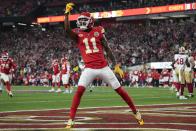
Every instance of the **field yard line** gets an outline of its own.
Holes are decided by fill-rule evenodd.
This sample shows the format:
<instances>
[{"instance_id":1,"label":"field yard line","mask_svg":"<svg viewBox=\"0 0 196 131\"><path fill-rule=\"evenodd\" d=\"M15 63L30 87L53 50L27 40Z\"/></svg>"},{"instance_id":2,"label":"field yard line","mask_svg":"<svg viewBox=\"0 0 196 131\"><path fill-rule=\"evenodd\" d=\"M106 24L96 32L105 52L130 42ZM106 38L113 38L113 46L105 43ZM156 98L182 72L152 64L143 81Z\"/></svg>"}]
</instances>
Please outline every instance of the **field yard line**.
<instances>
[{"instance_id":1,"label":"field yard line","mask_svg":"<svg viewBox=\"0 0 196 131\"><path fill-rule=\"evenodd\" d=\"M48 111L57 110L61 110L70 109L68 108L59 108L55 109L41 109L37 110L39 109L35 110L24 110L10 111L4 111L0 112L1 113L17 112L23 112L38 111ZM139 106L154 106L169 105L179 105L186 104L188 103L173 103L169 104L156 104L142 105L136 105ZM126 106L106 106L102 107L87 107L77 108L80 109L89 109L100 108L104 108L119 107L128 107ZM189 103L187 104L191 104L189 105L194 104L196 104L196 103L191 103L192 104Z\"/></svg>"},{"instance_id":2,"label":"field yard line","mask_svg":"<svg viewBox=\"0 0 196 131\"><path fill-rule=\"evenodd\" d=\"M140 131L143 130L147 131L145 130L152 131L180 131L178 130L180 129L176 129L162 128L115 128L115 130L127 130L125 131L130 130L134 131L136 130ZM7 131L13 131L26 130L30 131L31 129L31 131L40 130L45 130L49 131L52 130L59 131L57 130L62 131L60 130L64 131L66 129L64 128L7 128L2 130ZM81 131L96 130L114 130L114 128L74 128L70 130L77 131ZM179 130L181 131L186 131L188 130Z\"/></svg>"},{"instance_id":3,"label":"field yard line","mask_svg":"<svg viewBox=\"0 0 196 131\"><path fill-rule=\"evenodd\" d=\"M37 91L40 92L38 91L43 92L48 92L49 94L49 91L47 91L51 89L46 90L22 90L16 89L18 90L13 89L13 91L32 91L33 92ZM111 87L109 90L97 89L96 88L96 92L100 92L98 91L103 92L101 91L106 92L114 92L114 91ZM151 89L155 89L162 90L169 91L169 88L149 88ZM147 88L134 88L130 87L132 88L123 87L126 89L149 89ZM98 86L98 88L99 88L99 87ZM64 89L64 88L63 87L63 89ZM87 87L87 89L88 89L88 88Z\"/></svg>"},{"instance_id":4,"label":"field yard line","mask_svg":"<svg viewBox=\"0 0 196 131\"><path fill-rule=\"evenodd\" d=\"M18 104L31 103L47 103L45 102L49 103L56 102L56 100L52 100L48 101L49 100L45 101L30 101L20 102L22 101L18 102L13 102ZM170 96L166 97L148 97L136 98L134 98L138 100L147 99L152 99L167 98L173 98L173 96ZM96 100L103 101L108 100L103 98L104 99L96 99L98 98L92 99L93 98L89 99L84 99L87 101L91 101ZM58 100L58 102L61 102L72 101L72 99L68 100ZM11 102L1 102L0 105L6 103L6 104L9 103L13 103ZM110 100L115 99L120 99L117 97L115 98L110 99L112 98L108 99Z\"/></svg>"},{"instance_id":5,"label":"field yard line","mask_svg":"<svg viewBox=\"0 0 196 131\"><path fill-rule=\"evenodd\" d=\"M75 122L75 124L80 125L80 124L83 125L83 124L88 125L94 124L97 125L117 125L115 124L120 125L129 125L133 124L133 125L137 124L135 122L129 123L91 123L87 122L89 123L81 122L83 123L79 122ZM11 123L11 125L16 125L14 126L22 125L26 125L30 126L37 125L44 125L42 124L47 125L62 125L66 124L65 125L67 124L64 122L60 123L32 123L34 124L28 123ZM147 125L183 125L196 126L196 124L192 123L183 123L185 122L181 123L160 123L148 122L144 124ZM10 123L0 123L0 125L10 125Z\"/></svg>"}]
</instances>

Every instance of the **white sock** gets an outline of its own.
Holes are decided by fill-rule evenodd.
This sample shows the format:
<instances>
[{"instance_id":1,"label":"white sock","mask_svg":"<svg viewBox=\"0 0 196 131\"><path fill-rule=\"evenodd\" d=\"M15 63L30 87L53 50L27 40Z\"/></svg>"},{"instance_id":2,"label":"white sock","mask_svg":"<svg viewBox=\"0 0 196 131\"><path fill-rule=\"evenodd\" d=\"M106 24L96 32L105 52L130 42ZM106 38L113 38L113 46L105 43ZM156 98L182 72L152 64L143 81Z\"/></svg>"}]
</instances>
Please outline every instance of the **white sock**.
<instances>
[{"instance_id":1,"label":"white sock","mask_svg":"<svg viewBox=\"0 0 196 131\"><path fill-rule=\"evenodd\" d=\"M0 82L0 90L3 90L3 84L4 83Z\"/></svg>"}]
</instances>

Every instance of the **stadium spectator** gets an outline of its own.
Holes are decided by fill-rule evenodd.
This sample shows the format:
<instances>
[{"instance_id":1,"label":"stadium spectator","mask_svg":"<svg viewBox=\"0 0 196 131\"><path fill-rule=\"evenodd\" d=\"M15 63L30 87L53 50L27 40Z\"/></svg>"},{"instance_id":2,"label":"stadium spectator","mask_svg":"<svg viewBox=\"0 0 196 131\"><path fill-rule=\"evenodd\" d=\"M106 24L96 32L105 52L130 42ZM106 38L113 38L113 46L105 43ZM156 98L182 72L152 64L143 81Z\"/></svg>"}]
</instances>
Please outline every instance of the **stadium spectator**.
<instances>
[{"instance_id":1,"label":"stadium spectator","mask_svg":"<svg viewBox=\"0 0 196 131\"><path fill-rule=\"evenodd\" d=\"M153 69L152 74L152 81L153 87L159 87L159 85L160 73L155 69Z\"/></svg>"}]
</instances>

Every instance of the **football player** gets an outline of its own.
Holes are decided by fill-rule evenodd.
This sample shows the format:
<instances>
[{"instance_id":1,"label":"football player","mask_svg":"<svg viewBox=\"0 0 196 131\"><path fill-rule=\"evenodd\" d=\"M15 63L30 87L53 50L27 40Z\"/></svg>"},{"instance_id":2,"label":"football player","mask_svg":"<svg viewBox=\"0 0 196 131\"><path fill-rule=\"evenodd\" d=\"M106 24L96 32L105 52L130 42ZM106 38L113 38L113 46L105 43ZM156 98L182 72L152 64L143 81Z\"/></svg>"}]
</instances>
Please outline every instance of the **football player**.
<instances>
[{"instance_id":1,"label":"football player","mask_svg":"<svg viewBox=\"0 0 196 131\"><path fill-rule=\"evenodd\" d=\"M194 73L193 69L195 65L194 60L195 59L191 56L191 52L192 51L188 50L188 54L189 56L187 60L186 61L185 72L184 70L185 75L185 79L186 85L188 89L189 95L188 93L188 97L193 97L193 85Z\"/></svg>"},{"instance_id":2,"label":"football player","mask_svg":"<svg viewBox=\"0 0 196 131\"><path fill-rule=\"evenodd\" d=\"M7 92L10 97L13 97L12 89L11 86L9 74L10 74L11 70L14 71L16 69L16 65L13 59L9 57L8 51L7 53L6 51L1 54L0 65L0 78L1 82L5 85L6 89Z\"/></svg>"},{"instance_id":3,"label":"football player","mask_svg":"<svg viewBox=\"0 0 196 131\"><path fill-rule=\"evenodd\" d=\"M178 96L180 100L183 100L188 99L184 96L183 92L184 94L185 80L184 70L185 68L185 63L188 58L188 55L186 53L185 47L180 47L179 49L179 53L177 54L175 54L174 58L174 62L172 63L172 67L175 68L175 75L177 76L174 76L177 90L177 94L176 92L177 98Z\"/></svg>"},{"instance_id":4,"label":"football player","mask_svg":"<svg viewBox=\"0 0 196 131\"><path fill-rule=\"evenodd\" d=\"M65 89L64 93L72 93L72 87L71 89L69 84L70 74L70 67L71 69L70 64L67 57L63 57L61 60L61 70L62 82L65 88Z\"/></svg>"},{"instance_id":5,"label":"football player","mask_svg":"<svg viewBox=\"0 0 196 131\"><path fill-rule=\"evenodd\" d=\"M170 73L168 69L163 69L161 73L163 85L164 89L166 87L169 87L169 85Z\"/></svg>"},{"instance_id":6,"label":"football player","mask_svg":"<svg viewBox=\"0 0 196 131\"><path fill-rule=\"evenodd\" d=\"M114 66L115 64L116 66L116 60L109 46L104 33L105 32L103 27L99 26L98 27L94 27L94 19L89 12L85 12L81 13L77 19L77 26L79 27L72 30L70 26L69 17L70 12L73 8L74 4L69 2L66 6L65 15L65 21L64 21L66 33L76 42L81 54L82 58L83 59L85 64L85 68L80 77L77 90L74 95L70 111L70 118L68 121L66 128L73 128L75 116L82 96L85 91L86 87L97 77L101 78L113 88L123 99L129 106L132 111L135 118L138 122L141 125L145 124L139 112L136 108L131 98L125 90L120 84L113 72L109 67L104 55L104 50L112 62Z\"/></svg>"},{"instance_id":7,"label":"football player","mask_svg":"<svg viewBox=\"0 0 196 131\"><path fill-rule=\"evenodd\" d=\"M58 93L62 92L61 91L60 86L60 66L58 60L59 59L54 59L52 63L53 74L52 77L52 89L48 91L51 92L55 92L55 90L54 88L57 83L58 89L56 91Z\"/></svg>"}]
</instances>

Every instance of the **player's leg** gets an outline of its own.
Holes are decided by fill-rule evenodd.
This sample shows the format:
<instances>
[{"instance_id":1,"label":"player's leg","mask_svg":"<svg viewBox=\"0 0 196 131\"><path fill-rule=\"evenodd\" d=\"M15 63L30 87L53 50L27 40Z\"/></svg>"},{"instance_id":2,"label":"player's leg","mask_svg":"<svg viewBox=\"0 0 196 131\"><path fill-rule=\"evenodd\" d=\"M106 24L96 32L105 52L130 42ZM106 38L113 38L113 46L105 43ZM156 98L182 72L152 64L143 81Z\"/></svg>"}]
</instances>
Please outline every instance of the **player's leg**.
<instances>
[{"instance_id":1,"label":"player's leg","mask_svg":"<svg viewBox=\"0 0 196 131\"><path fill-rule=\"evenodd\" d=\"M73 98L72 103L70 110L70 115L69 113L70 118L67 124L66 128L70 128L73 127L74 123L74 121L77 109L80 103L81 97L82 97L84 92L85 92L86 87L88 87L88 86L94 79L97 75L97 71L93 69L87 68L85 68L81 75L78 83L78 87L75 93Z\"/></svg>"},{"instance_id":2,"label":"player's leg","mask_svg":"<svg viewBox=\"0 0 196 131\"><path fill-rule=\"evenodd\" d=\"M173 71L173 79L174 85L176 89L176 97L179 97L180 95L180 86L179 75L179 71L180 70L176 69Z\"/></svg>"},{"instance_id":3,"label":"player's leg","mask_svg":"<svg viewBox=\"0 0 196 131\"><path fill-rule=\"evenodd\" d=\"M56 76L57 75L52 75L52 88L48 91L50 92L54 92L55 91L54 86L55 88Z\"/></svg>"},{"instance_id":4,"label":"player's leg","mask_svg":"<svg viewBox=\"0 0 196 131\"><path fill-rule=\"evenodd\" d=\"M70 79L71 81L70 76L70 74L67 74L66 77L66 83L68 84L66 84L69 90L69 93L72 93L73 91L73 87L69 84L71 84Z\"/></svg>"},{"instance_id":5,"label":"player's leg","mask_svg":"<svg viewBox=\"0 0 196 131\"><path fill-rule=\"evenodd\" d=\"M11 86L10 81L9 83L10 79L9 81L9 76L6 74L1 73L1 77L5 84L6 90L9 96L12 97L13 97L13 94L11 90L12 89Z\"/></svg>"},{"instance_id":6,"label":"player's leg","mask_svg":"<svg viewBox=\"0 0 196 131\"><path fill-rule=\"evenodd\" d=\"M143 125L144 123L143 119L141 118L141 114L137 110L132 99L128 94L126 90L121 86L118 80L112 71L109 67L106 67L102 69L99 74L100 78L104 78L102 79L111 86L117 93L118 94L120 95L123 100L127 103L134 115L140 125Z\"/></svg>"},{"instance_id":7,"label":"player's leg","mask_svg":"<svg viewBox=\"0 0 196 131\"><path fill-rule=\"evenodd\" d=\"M179 98L180 100L184 100L187 99L184 95L185 79L185 75L183 70L180 70L179 73L180 89L180 94Z\"/></svg>"},{"instance_id":8,"label":"player's leg","mask_svg":"<svg viewBox=\"0 0 196 131\"><path fill-rule=\"evenodd\" d=\"M56 82L58 89L57 88L56 93L60 93L61 91L61 87L60 89L61 84L60 81L61 83L60 74L60 73L56 75Z\"/></svg>"},{"instance_id":9,"label":"player's leg","mask_svg":"<svg viewBox=\"0 0 196 131\"><path fill-rule=\"evenodd\" d=\"M3 90L3 82L1 81L1 77L0 80L0 96L2 94Z\"/></svg>"},{"instance_id":10,"label":"player's leg","mask_svg":"<svg viewBox=\"0 0 196 131\"><path fill-rule=\"evenodd\" d=\"M62 77L62 81L65 89L64 93L69 93L69 87L68 83L69 79L68 74L63 74Z\"/></svg>"},{"instance_id":11,"label":"player's leg","mask_svg":"<svg viewBox=\"0 0 196 131\"><path fill-rule=\"evenodd\" d=\"M186 71L185 74L185 79L188 90L188 94L189 92L188 97L193 97L193 72L191 71Z\"/></svg>"}]
</instances>

